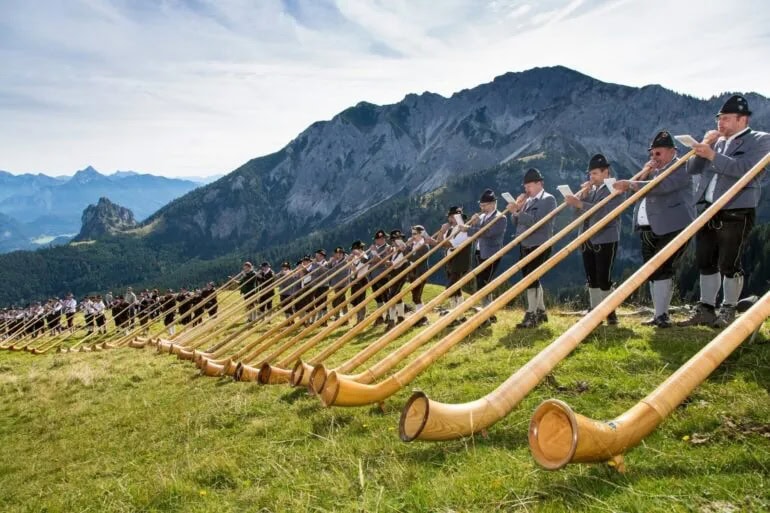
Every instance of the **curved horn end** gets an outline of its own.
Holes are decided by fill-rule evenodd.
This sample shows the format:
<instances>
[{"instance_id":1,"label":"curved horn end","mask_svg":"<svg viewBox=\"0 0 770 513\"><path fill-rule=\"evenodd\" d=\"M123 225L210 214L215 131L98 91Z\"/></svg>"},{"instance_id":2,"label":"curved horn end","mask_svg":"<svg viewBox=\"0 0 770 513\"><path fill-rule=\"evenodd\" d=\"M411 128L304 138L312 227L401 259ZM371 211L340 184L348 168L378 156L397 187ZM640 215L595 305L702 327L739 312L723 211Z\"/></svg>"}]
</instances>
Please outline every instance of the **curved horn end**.
<instances>
[{"instance_id":1,"label":"curved horn end","mask_svg":"<svg viewBox=\"0 0 770 513\"><path fill-rule=\"evenodd\" d=\"M296 363L292 369L289 383L293 387L306 386L309 381L309 375L312 370L312 367L306 364L300 359Z\"/></svg>"},{"instance_id":2,"label":"curved horn end","mask_svg":"<svg viewBox=\"0 0 770 513\"><path fill-rule=\"evenodd\" d=\"M191 361L193 358L193 351L191 350L180 349L180 350L177 355L178 359L180 360Z\"/></svg>"},{"instance_id":3,"label":"curved horn end","mask_svg":"<svg viewBox=\"0 0 770 513\"><path fill-rule=\"evenodd\" d=\"M320 396L322 403L326 406L363 406L373 404L382 401L397 391L398 387L394 388L390 382L386 381L376 385L371 385L360 383L349 378L339 375L333 370L329 375Z\"/></svg>"},{"instance_id":4,"label":"curved horn end","mask_svg":"<svg viewBox=\"0 0 770 513\"><path fill-rule=\"evenodd\" d=\"M137 340L131 340L133 341L129 342L128 347L140 349L144 348L146 344L146 342L141 342Z\"/></svg>"},{"instance_id":5,"label":"curved horn end","mask_svg":"<svg viewBox=\"0 0 770 513\"><path fill-rule=\"evenodd\" d=\"M311 393L319 396L323 389L328 376L328 372L326 368L323 364L316 364L313 368L309 376L309 383L308 387Z\"/></svg>"},{"instance_id":6,"label":"curved horn end","mask_svg":"<svg viewBox=\"0 0 770 513\"><path fill-rule=\"evenodd\" d=\"M224 364L215 363L211 360L206 360L205 365L201 369L201 375L212 377L220 377L223 375L225 366Z\"/></svg>"},{"instance_id":7,"label":"curved horn end","mask_svg":"<svg viewBox=\"0 0 770 513\"><path fill-rule=\"evenodd\" d=\"M109 343L104 343L103 345L104 349L114 349L118 347L117 345Z\"/></svg>"},{"instance_id":8,"label":"curved horn end","mask_svg":"<svg viewBox=\"0 0 770 513\"><path fill-rule=\"evenodd\" d=\"M399 435L402 441L406 442L410 442L414 440L419 436L426 424L429 414L430 406L430 402L426 394L420 391L415 391L409 399L402 411L399 422Z\"/></svg>"},{"instance_id":9,"label":"curved horn end","mask_svg":"<svg viewBox=\"0 0 770 513\"><path fill-rule=\"evenodd\" d=\"M178 356L181 351L184 350L183 346L182 346L178 344L172 344L169 350L170 354L176 355Z\"/></svg>"},{"instance_id":10,"label":"curved horn end","mask_svg":"<svg viewBox=\"0 0 770 513\"><path fill-rule=\"evenodd\" d=\"M230 377L234 377L236 370L238 366L238 362L235 362L232 358L228 358L227 362L224 365L223 375L226 375Z\"/></svg>"},{"instance_id":11,"label":"curved horn end","mask_svg":"<svg viewBox=\"0 0 770 513\"><path fill-rule=\"evenodd\" d=\"M249 365L241 365L240 372L239 381L251 382L255 382L258 380L260 369Z\"/></svg>"},{"instance_id":12,"label":"curved horn end","mask_svg":"<svg viewBox=\"0 0 770 513\"><path fill-rule=\"evenodd\" d=\"M578 437L578 425L575 413L567 404L560 400L549 399L540 404L536 409L530 423L528 437L531 452L535 460L544 468L550 470L556 470L562 468L572 461L577 447Z\"/></svg>"},{"instance_id":13,"label":"curved horn end","mask_svg":"<svg viewBox=\"0 0 770 513\"><path fill-rule=\"evenodd\" d=\"M274 366L269 366L269 373L265 381L262 380L262 371L266 368L264 364L260 370L260 383L265 384L269 384L273 385L278 384L286 384L290 382L291 375L291 371L287 369L282 368Z\"/></svg>"}]
</instances>

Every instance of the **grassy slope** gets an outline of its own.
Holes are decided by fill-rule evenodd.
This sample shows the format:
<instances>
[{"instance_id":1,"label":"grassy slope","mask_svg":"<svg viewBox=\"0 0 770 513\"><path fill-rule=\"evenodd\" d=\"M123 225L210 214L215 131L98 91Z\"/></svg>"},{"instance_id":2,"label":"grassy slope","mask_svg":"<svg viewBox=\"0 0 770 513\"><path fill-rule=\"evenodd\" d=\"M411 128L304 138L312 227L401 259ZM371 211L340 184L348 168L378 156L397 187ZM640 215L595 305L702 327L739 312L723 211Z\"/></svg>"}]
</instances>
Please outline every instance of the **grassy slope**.
<instances>
[{"instance_id":1,"label":"grassy slope","mask_svg":"<svg viewBox=\"0 0 770 513\"><path fill-rule=\"evenodd\" d=\"M490 429L488 436L443 443L401 443L397 435L398 416L412 386L390 399L383 414L377 408L327 409L303 391L199 377L191 364L145 350L123 349L92 354L32 356L27 354L0 352L0 501L3 511L172 511L189 512L238 511L565 511L766 511L770 506L770 441L753 430L770 420L770 348L765 327L759 341L741 348L652 435L627 456L628 473L622 476L604 465L576 465L559 472L545 472L531 460L525 436L531 412L542 399L560 397L581 413L597 418L612 418L638 401L714 335L710 329L673 329L660 333L638 326L639 319L624 317L620 328L601 328L554 371L555 382L543 383L515 411ZM548 326L525 334L512 329L521 314L514 310L502 314L493 330L483 330L442 359L413 383L438 401L470 401L490 391L574 321L575 317L553 316ZM336 363L364 344L359 343L333 358Z\"/></svg>"}]
</instances>

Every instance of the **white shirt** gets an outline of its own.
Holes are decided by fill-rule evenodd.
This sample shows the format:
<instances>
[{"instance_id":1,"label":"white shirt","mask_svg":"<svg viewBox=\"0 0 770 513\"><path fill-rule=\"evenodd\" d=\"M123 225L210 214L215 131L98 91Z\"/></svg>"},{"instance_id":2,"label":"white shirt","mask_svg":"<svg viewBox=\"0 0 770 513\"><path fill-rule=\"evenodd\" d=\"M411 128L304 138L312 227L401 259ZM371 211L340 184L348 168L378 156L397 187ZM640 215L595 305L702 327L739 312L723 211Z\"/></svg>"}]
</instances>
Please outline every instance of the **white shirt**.
<instances>
[{"instance_id":1,"label":"white shirt","mask_svg":"<svg viewBox=\"0 0 770 513\"><path fill-rule=\"evenodd\" d=\"M74 298L69 298L71 299L65 299L63 303L65 311L65 313L70 313L74 314L76 312L77 302Z\"/></svg>"},{"instance_id":2,"label":"white shirt","mask_svg":"<svg viewBox=\"0 0 770 513\"><path fill-rule=\"evenodd\" d=\"M714 199L714 194L717 181L718 175L715 173L708 185L706 191L704 195L705 200L710 203L713 203ZM742 135L749 131L751 127L746 127L745 129L739 132L726 139L726 141L722 149L721 154L726 154L732 141L737 137Z\"/></svg>"},{"instance_id":3,"label":"white shirt","mask_svg":"<svg viewBox=\"0 0 770 513\"><path fill-rule=\"evenodd\" d=\"M538 194L534 196L527 199L525 204L525 208L533 201L536 199L542 199L544 192L545 192L543 188Z\"/></svg>"}]
</instances>

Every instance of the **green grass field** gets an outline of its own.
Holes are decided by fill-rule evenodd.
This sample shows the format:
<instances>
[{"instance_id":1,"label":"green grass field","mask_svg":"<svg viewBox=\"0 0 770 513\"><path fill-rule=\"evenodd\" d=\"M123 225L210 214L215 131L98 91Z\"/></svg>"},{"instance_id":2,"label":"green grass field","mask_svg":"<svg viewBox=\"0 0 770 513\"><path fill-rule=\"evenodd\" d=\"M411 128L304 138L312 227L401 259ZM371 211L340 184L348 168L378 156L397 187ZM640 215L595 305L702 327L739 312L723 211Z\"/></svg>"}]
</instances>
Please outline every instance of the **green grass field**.
<instances>
[{"instance_id":1,"label":"green grass field","mask_svg":"<svg viewBox=\"0 0 770 513\"><path fill-rule=\"evenodd\" d=\"M151 351L126 348L94 353L34 355L0 351L0 510L7 512L434 511L694 511L707 512L770 511L770 348L767 324L754 342L739 349L660 428L626 456L626 475L606 465L574 465L556 473L540 469L531 458L527 443L527 427L534 408L545 398L561 398L583 415L601 419L615 417L641 399L715 335L713 330L676 328L659 332L639 325L640 317L622 317L620 327L601 327L532 392L521 405L482 436L442 443L402 443L398 437L399 412L414 387L443 402L465 402L485 395L571 325L577 317L552 314L549 325L525 333L512 328L522 314L516 309L504 312L493 328L478 331L386 403L384 412L375 407L327 409L303 390L199 376L193 364ZM378 327L330 359L333 365L359 350L383 329Z\"/></svg>"}]
</instances>

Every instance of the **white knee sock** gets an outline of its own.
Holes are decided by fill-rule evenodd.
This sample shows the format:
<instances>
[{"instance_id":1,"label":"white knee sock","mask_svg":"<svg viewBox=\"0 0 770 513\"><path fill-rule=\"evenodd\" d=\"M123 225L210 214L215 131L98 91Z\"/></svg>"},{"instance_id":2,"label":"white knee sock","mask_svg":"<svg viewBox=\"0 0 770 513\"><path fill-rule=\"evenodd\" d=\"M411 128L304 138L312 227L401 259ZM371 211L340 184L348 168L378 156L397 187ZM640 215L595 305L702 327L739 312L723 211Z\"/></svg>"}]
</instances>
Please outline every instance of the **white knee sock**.
<instances>
[{"instance_id":1,"label":"white knee sock","mask_svg":"<svg viewBox=\"0 0 770 513\"><path fill-rule=\"evenodd\" d=\"M404 318L405 316L405 304L401 302L396 305L396 312L398 317Z\"/></svg>"},{"instance_id":2,"label":"white knee sock","mask_svg":"<svg viewBox=\"0 0 770 513\"><path fill-rule=\"evenodd\" d=\"M397 309L394 307L389 307L388 312L388 318L393 321L397 321Z\"/></svg>"},{"instance_id":3,"label":"white knee sock","mask_svg":"<svg viewBox=\"0 0 770 513\"><path fill-rule=\"evenodd\" d=\"M597 288L589 288L589 295L590 309L592 310L598 305L601 300L601 290Z\"/></svg>"},{"instance_id":4,"label":"white knee sock","mask_svg":"<svg viewBox=\"0 0 770 513\"><path fill-rule=\"evenodd\" d=\"M744 278L740 275L733 278L723 277L723 296L724 294L723 303L724 305L735 306L739 299L742 291Z\"/></svg>"},{"instance_id":5,"label":"white knee sock","mask_svg":"<svg viewBox=\"0 0 770 513\"><path fill-rule=\"evenodd\" d=\"M544 291L541 285L540 285L537 290L538 294L537 307L540 310L545 311L544 296Z\"/></svg>"},{"instance_id":6,"label":"white knee sock","mask_svg":"<svg viewBox=\"0 0 770 513\"><path fill-rule=\"evenodd\" d=\"M424 306L422 303L419 303L415 304L415 312L419 312Z\"/></svg>"},{"instance_id":7,"label":"white knee sock","mask_svg":"<svg viewBox=\"0 0 770 513\"><path fill-rule=\"evenodd\" d=\"M537 308L538 298L538 293L537 289L528 288L526 292L527 292L527 312L532 313L536 312Z\"/></svg>"},{"instance_id":8,"label":"white knee sock","mask_svg":"<svg viewBox=\"0 0 770 513\"><path fill-rule=\"evenodd\" d=\"M718 273L707 275L701 274L699 279L700 283L700 302L714 307L716 303L716 298L720 288L720 274Z\"/></svg>"},{"instance_id":9,"label":"white knee sock","mask_svg":"<svg viewBox=\"0 0 770 513\"><path fill-rule=\"evenodd\" d=\"M671 279L667 279L665 280L659 280L654 282L653 302L655 310L655 317L658 317L664 314L668 314L671 299L673 291L673 284Z\"/></svg>"}]
</instances>

